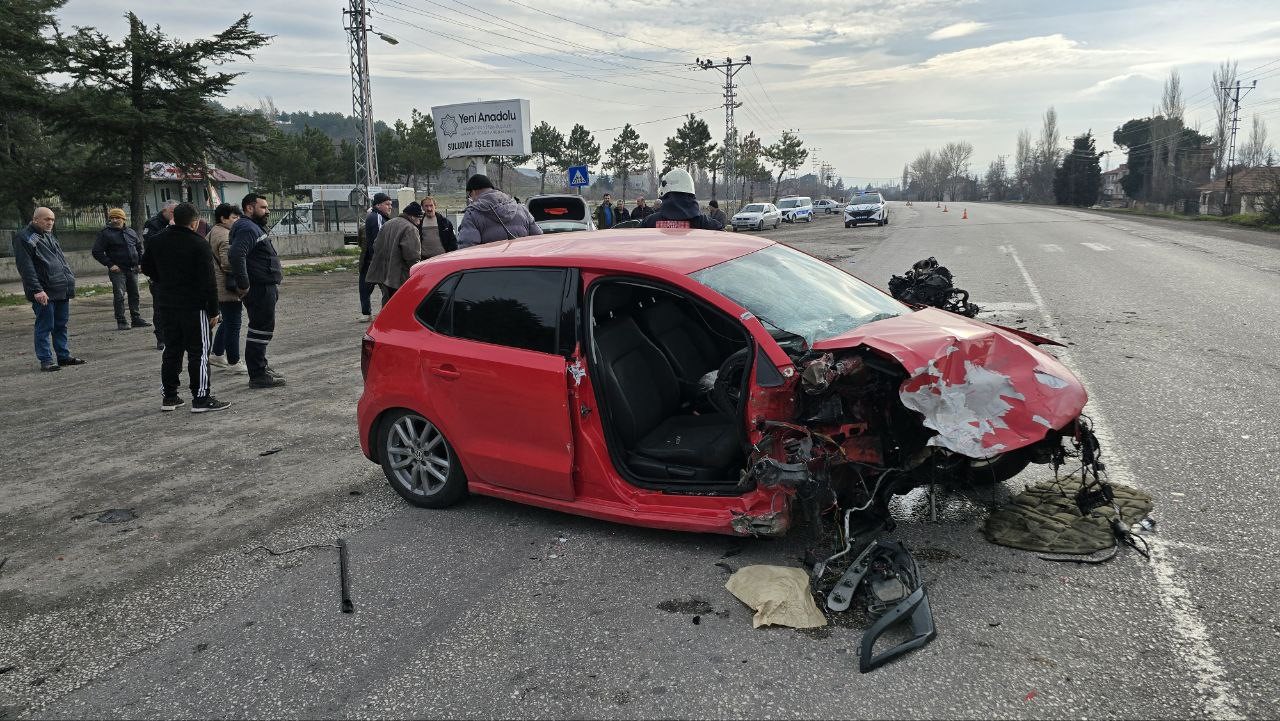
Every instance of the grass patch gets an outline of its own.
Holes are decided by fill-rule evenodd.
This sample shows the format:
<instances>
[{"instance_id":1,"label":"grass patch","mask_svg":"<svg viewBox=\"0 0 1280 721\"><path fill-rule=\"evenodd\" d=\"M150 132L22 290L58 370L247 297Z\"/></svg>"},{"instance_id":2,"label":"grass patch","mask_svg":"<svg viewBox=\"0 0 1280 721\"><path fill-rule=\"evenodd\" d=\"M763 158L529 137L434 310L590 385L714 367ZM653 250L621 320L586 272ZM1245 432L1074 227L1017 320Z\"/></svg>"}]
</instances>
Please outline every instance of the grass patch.
<instances>
[{"instance_id":1,"label":"grass patch","mask_svg":"<svg viewBox=\"0 0 1280 721\"><path fill-rule=\"evenodd\" d=\"M332 260L311 264L307 264L287 266L283 267L283 276L290 276L341 271L356 270L355 265L349 265L350 261L344 260Z\"/></svg>"},{"instance_id":2,"label":"grass patch","mask_svg":"<svg viewBox=\"0 0 1280 721\"><path fill-rule=\"evenodd\" d=\"M101 295L111 296L113 289L110 284L96 284L76 287L76 299L92 298ZM17 294L0 294L0 307L19 306L25 306L30 304L23 293Z\"/></svg>"},{"instance_id":3,"label":"grass patch","mask_svg":"<svg viewBox=\"0 0 1280 721\"><path fill-rule=\"evenodd\" d=\"M350 246L344 245L344 246L336 250L332 253L333 255L350 256L359 256L361 252L360 248L357 246Z\"/></svg>"},{"instance_id":4,"label":"grass patch","mask_svg":"<svg viewBox=\"0 0 1280 721\"><path fill-rule=\"evenodd\" d=\"M1237 214L1229 216L1211 215L1187 215L1164 211L1152 211L1130 208L1099 208L1095 210L1109 213L1137 215L1148 217L1187 221L1200 221L1225 223L1270 232L1280 232L1280 225L1268 223L1265 214Z\"/></svg>"}]
</instances>

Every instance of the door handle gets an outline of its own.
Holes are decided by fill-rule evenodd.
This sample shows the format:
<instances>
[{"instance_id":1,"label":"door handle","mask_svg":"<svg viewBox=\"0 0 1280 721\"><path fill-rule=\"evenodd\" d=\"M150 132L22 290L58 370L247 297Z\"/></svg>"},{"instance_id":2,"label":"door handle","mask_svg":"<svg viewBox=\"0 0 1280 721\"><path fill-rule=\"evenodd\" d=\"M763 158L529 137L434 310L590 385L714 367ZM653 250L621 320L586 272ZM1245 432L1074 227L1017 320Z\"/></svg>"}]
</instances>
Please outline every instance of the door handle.
<instances>
[{"instance_id":1,"label":"door handle","mask_svg":"<svg viewBox=\"0 0 1280 721\"><path fill-rule=\"evenodd\" d=\"M454 380L460 378L461 374L460 372L450 365L444 365L430 368L431 373L447 380Z\"/></svg>"}]
</instances>

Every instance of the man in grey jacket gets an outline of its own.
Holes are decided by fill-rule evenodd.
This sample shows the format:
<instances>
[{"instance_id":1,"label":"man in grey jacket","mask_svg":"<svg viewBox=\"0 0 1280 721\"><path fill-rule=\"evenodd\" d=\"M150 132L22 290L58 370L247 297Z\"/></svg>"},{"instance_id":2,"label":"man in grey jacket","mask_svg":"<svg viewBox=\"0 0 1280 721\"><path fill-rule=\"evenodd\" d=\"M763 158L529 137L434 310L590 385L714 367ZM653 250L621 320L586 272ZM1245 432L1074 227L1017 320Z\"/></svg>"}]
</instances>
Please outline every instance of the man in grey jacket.
<instances>
[{"instance_id":1,"label":"man in grey jacket","mask_svg":"<svg viewBox=\"0 0 1280 721\"><path fill-rule=\"evenodd\" d=\"M366 282L379 285L381 289L383 307L387 303L397 289L407 281L412 266L423 259L420 229L425 214L419 203L413 202L407 205L399 216L387 221L378 232L378 237L366 275Z\"/></svg>"},{"instance_id":2,"label":"man in grey jacket","mask_svg":"<svg viewBox=\"0 0 1280 721\"><path fill-rule=\"evenodd\" d=\"M75 295L75 277L53 232L56 217L50 208L40 207L35 210L31 224L13 234L12 245L15 262L21 276L25 295L31 303L35 315L34 334L34 350L43 371L58 371L63 366L85 364L84 360L72 356L68 347L69 300Z\"/></svg>"},{"instance_id":3,"label":"man in grey jacket","mask_svg":"<svg viewBox=\"0 0 1280 721\"><path fill-rule=\"evenodd\" d=\"M488 177L482 174L476 174L467 179L466 190L469 203L459 224L457 234L459 248L541 234L541 230L527 209L506 194L495 189Z\"/></svg>"}]
</instances>

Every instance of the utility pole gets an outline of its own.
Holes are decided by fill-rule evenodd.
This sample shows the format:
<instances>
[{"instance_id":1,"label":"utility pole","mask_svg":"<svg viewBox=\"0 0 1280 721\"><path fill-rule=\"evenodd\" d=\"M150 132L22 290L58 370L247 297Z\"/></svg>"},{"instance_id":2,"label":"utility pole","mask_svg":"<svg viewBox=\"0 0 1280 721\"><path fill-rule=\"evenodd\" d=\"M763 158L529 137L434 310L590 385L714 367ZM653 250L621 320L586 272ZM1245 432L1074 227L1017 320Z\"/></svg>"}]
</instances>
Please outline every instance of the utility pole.
<instances>
[{"instance_id":1,"label":"utility pole","mask_svg":"<svg viewBox=\"0 0 1280 721\"><path fill-rule=\"evenodd\" d=\"M371 96L368 54L369 33L373 31L368 22L369 12L365 0L348 0L348 8L343 10L344 28L348 32L352 92L353 114L361 129L361 140L356 144L355 161L356 190L351 200L359 199L361 210L367 209L369 202L369 188L380 184ZM399 41L382 33L376 33L382 40L394 45Z\"/></svg>"},{"instance_id":2,"label":"utility pole","mask_svg":"<svg viewBox=\"0 0 1280 721\"><path fill-rule=\"evenodd\" d=\"M751 64L751 58L748 54L742 61L733 61L730 57L719 63L709 59L695 58L695 64L702 70L714 69L723 72L725 77L724 90L725 123L724 158L726 188L732 188L733 172L735 168L736 142L736 129L734 121L734 110L742 104L736 100L736 86L733 81L737 73L744 67Z\"/></svg>"},{"instance_id":3,"label":"utility pole","mask_svg":"<svg viewBox=\"0 0 1280 721\"><path fill-rule=\"evenodd\" d=\"M1233 105L1230 126L1230 135L1227 165L1227 176L1225 180L1224 197L1222 212L1224 216L1231 215L1231 198L1233 186L1233 169L1235 162L1236 138L1239 122L1239 111L1242 89L1246 95L1258 85L1255 79L1249 87L1242 86L1241 82L1237 81L1234 86L1223 84L1220 89L1234 94L1231 98Z\"/></svg>"}]
</instances>

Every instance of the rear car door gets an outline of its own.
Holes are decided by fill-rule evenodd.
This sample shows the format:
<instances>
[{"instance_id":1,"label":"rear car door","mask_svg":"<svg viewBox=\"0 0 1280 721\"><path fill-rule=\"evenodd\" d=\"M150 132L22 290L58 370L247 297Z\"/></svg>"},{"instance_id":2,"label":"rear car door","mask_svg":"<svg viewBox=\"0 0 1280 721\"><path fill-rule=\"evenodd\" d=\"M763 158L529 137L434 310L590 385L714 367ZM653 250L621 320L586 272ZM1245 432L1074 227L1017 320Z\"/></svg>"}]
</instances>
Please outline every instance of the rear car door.
<instances>
[{"instance_id":1,"label":"rear car door","mask_svg":"<svg viewBox=\"0 0 1280 721\"><path fill-rule=\"evenodd\" d=\"M520 491L566 500L573 500L573 433L569 413L566 352L574 347L577 273L563 268L494 268L465 271L458 277L434 327L443 337L422 355L427 387L441 419L448 419L447 434L475 480Z\"/></svg>"}]
</instances>

